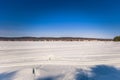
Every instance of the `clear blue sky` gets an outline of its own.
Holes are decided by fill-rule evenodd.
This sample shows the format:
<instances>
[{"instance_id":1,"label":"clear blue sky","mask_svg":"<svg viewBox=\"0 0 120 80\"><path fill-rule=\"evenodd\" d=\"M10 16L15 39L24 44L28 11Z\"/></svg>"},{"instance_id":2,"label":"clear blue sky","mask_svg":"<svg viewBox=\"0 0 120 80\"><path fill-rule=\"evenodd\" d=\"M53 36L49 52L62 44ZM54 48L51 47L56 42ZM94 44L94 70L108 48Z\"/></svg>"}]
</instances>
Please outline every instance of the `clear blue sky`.
<instances>
[{"instance_id":1,"label":"clear blue sky","mask_svg":"<svg viewBox=\"0 0 120 80\"><path fill-rule=\"evenodd\" d=\"M47 37L87 37L106 38L112 38L115 36L120 35L120 0L0 0L0 36L7 36L11 37L15 36L28 36Z\"/></svg>"}]
</instances>

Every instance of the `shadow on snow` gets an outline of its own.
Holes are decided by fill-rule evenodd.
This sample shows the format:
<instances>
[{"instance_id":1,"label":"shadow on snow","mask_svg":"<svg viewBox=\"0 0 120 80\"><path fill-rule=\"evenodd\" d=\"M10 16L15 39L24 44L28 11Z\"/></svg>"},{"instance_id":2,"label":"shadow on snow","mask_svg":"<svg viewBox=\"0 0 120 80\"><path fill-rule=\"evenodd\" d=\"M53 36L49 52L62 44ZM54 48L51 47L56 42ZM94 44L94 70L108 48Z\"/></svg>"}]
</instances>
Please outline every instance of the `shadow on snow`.
<instances>
[{"instance_id":1,"label":"shadow on snow","mask_svg":"<svg viewBox=\"0 0 120 80\"><path fill-rule=\"evenodd\" d=\"M52 76L43 78L39 78L36 80L56 80L61 77L63 76L58 75L60 76Z\"/></svg>"},{"instance_id":2,"label":"shadow on snow","mask_svg":"<svg viewBox=\"0 0 120 80\"><path fill-rule=\"evenodd\" d=\"M75 75L75 80L120 80L120 70L114 67L105 65L97 65L99 66L92 67L90 72L82 69L76 69L76 73L75 71L76 74L72 74ZM58 80L60 79L58 78L62 76L56 76L58 77L52 77L40 78L36 80Z\"/></svg>"},{"instance_id":3,"label":"shadow on snow","mask_svg":"<svg viewBox=\"0 0 120 80\"><path fill-rule=\"evenodd\" d=\"M117 69L111 66L100 65L92 68L91 69L90 73L91 73L90 75L89 72L86 71L81 69L77 69L76 71L75 80L120 80L120 70Z\"/></svg>"},{"instance_id":4,"label":"shadow on snow","mask_svg":"<svg viewBox=\"0 0 120 80\"><path fill-rule=\"evenodd\" d=\"M76 73L75 71L76 74L72 74L75 75L75 80L120 80L120 70L114 67L110 66L103 65L99 65L94 67L93 68L92 66L91 71L87 71L82 69L76 69ZM15 75L17 71L12 71L14 72L5 73L1 73L0 76L0 80L12 80L13 76ZM63 76L60 75L58 76L51 76L43 78L39 78L36 80L57 80L61 78L62 77L64 76L62 75Z\"/></svg>"},{"instance_id":5,"label":"shadow on snow","mask_svg":"<svg viewBox=\"0 0 120 80\"><path fill-rule=\"evenodd\" d=\"M14 72L5 73L1 73L0 76L0 80L12 80L12 78L16 73L18 71L12 71Z\"/></svg>"}]
</instances>

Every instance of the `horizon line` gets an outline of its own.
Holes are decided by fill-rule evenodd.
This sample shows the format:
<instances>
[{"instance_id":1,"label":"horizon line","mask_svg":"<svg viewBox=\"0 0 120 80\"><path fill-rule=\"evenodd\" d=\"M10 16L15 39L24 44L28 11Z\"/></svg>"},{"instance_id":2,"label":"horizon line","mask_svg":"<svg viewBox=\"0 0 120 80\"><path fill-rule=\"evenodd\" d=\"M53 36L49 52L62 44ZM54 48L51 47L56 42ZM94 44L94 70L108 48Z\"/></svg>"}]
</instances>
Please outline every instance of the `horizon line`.
<instances>
[{"instance_id":1,"label":"horizon line","mask_svg":"<svg viewBox=\"0 0 120 80\"><path fill-rule=\"evenodd\" d=\"M70 37L64 36L65 37L59 36L60 37L50 36L49 37L43 36L0 36L0 38L86 38L99 39L114 39L112 38L103 38L91 37L73 37L71 36L72 37L68 36Z\"/></svg>"}]
</instances>

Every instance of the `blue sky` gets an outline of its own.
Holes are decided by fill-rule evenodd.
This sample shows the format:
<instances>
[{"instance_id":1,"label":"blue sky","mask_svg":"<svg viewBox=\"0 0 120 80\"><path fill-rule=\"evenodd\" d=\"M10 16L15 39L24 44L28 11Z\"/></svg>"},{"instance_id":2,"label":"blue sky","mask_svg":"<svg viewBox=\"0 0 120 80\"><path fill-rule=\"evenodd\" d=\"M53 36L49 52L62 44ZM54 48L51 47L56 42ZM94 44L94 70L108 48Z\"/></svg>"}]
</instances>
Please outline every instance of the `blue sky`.
<instances>
[{"instance_id":1,"label":"blue sky","mask_svg":"<svg viewBox=\"0 0 120 80\"><path fill-rule=\"evenodd\" d=\"M83 37L108 38L112 38L115 36L120 35L120 0L0 0L0 36L10 36L8 37L27 36L46 37Z\"/></svg>"}]
</instances>

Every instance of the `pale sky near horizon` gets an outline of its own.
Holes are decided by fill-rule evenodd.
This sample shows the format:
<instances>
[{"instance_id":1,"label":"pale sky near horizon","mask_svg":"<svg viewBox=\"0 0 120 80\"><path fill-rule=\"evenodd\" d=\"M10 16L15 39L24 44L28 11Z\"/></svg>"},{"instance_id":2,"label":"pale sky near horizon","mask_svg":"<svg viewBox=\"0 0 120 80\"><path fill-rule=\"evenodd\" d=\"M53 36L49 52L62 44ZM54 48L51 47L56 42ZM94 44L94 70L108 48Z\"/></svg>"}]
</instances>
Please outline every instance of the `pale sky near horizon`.
<instances>
[{"instance_id":1,"label":"pale sky near horizon","mask_svg":"<svg viewBox=\"0 0 120 80\"><path fill-rule=\"evenodd\" d=\"M3 36L8 37L30 36L41 37L84 37L103 38L112 38L115 36L116 36L120 35L120 0L0 0L0 36L3 37Z\"/></svg>"}]
</instances>

